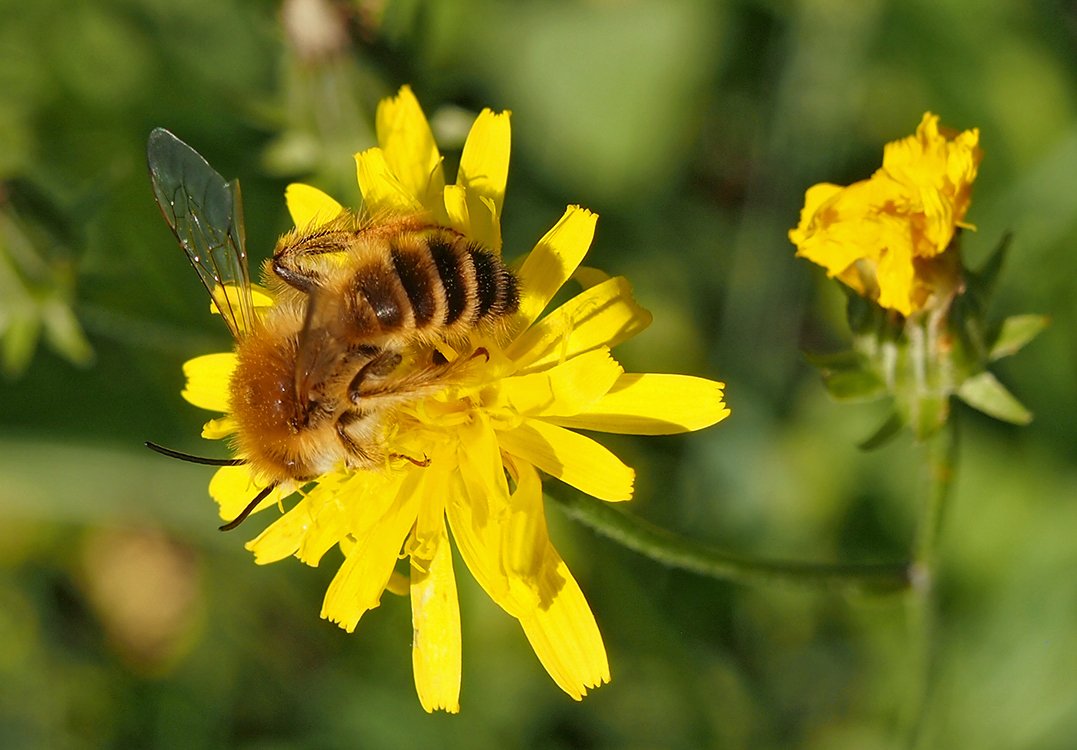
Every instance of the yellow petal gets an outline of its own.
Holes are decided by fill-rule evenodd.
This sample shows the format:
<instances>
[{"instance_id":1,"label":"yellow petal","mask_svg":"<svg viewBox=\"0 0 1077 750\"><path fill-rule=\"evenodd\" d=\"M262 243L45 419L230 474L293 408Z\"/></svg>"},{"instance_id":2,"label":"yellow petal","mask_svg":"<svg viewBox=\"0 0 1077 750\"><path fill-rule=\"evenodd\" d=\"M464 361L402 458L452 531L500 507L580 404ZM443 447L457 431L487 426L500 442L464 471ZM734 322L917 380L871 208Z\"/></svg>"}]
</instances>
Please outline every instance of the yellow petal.
<instances>
[{"instance_id":1,"label":"yellow petal","mask_svg":"<svg viewBox=\"0 0 1077 750\"><path fill-rule=\"evenodd\" d=\"M494 408L505 407L520 415L535 416L568 415L575 414L590 407L612 387L623 371L605 346L569 359L564 363L539 372L506 378L500 381Z\"/></svg>"},{"instance_id":2,"label":"yellow petal","mask_svg":"<svg viewBox=\"0 0 1077 750\"><path fill-rule=\"evenodd\" d=\"M565 564L550 542L545 521L541 484L537 470L523 462L513 462L518 486L511 498L511 514L504 524L503 545L504 568L509 571L513 588L518 592L515 598L526 606L519 619L536 654L555 682L573 698L579 700L587 689L609 681L609 670L604 646L592 614L579 588Z\"/></svg>"},{"instance_id":3,"label":"yellow petal","mask_svg":"<svg viewBox=\"0 0 1077 750\"><path fill-rule=\"evenodd\" d=\"M225 412L229 411L229 382L236 365L236 358L233 352L199 356L184 363L183 370L187 383L181 394L184 399L195 406L214 411Z\"/></svg>"},{"instance_id":4,"label":"yellow petal","mask_svg":"<svg viewBox=\"0 0 1077 750\"><path fill-rule=\"evenodd\" d=\"M516 317L520 329L535 320L567 279L571 276L586 254L594 235L597 215L578 206L569 206L560 220L538 243L525 260L519 274L521 294L520 309Z\"/></svg>"},{"instance_id":5,"label":"yellow petal","mask_svg":"<svg viewBox=\"0 0 1077 750\"><path fill-rule=\"evenodd\" d=\"M632 296L630 284L622 277L615 277L591 287L568 301L517 337L506 349L506 354L515 361L520 371L540 369L603 346L612 347L644 330L652 322L650 313L637 305Z\"/></svg>"},{"instance_id":6,"label":"yellow petal","mask_svg":"<svg viewBox=\"0 0 1077 750\"><path fill-rule=\"evenodd\" d=\"M468 192L469 215L471 230L471 236L484 247L496 253L500 253L502 249L502 238L500 224L499 212L491 198Z\"/></svg>"},{"instance_id":7,"label":"yellow petal","mask_svg":"<svg viewBox=\"0 0 1077 750\"><path fill-rule=\"evenodd\" d=\"M311 522L311 502L309 497L305 497L292 508L262 531L256 538L248 542L245 547L254 554L256 564L263 565L278 561L294 554L299 550Z\"/></svg>"},{"instance_id":8,"label":"yellow petal","mask_svg":"<svg viewBox=\"0 0 1077 750\"><path fill-rule=\"evenodd\" d=\"M238 516L261 490L265 486L256 482L252 476L248 466L221 466L215 473L209 484L209 494L219 505L219 513L222 520L230 521ZM275 489L255 508L255 513L278 504L281 498L281 490Z\"/></svg>"},{"instance_id":9,"label":"yellow petal","mask_svg":"<svg viewBox=\"0 0 1077 750\"><path fill-rule=\"evenodd\" d=\"M500 521L508 511L508 489L496 436L488 424L481 418L462 428L457 471L445 472L441 486L447 498L446 513L452 533L462 558L475 579L489 596L510 615L517 616L524 610L523 604L514 600L510 584L502 563Z\"/></svg>"},{"instance_id":10,"label":"yellow petal","mask_svg":"<svg viewBox=\"0 0 1077 750\"><path fill-rule=\"evenodd\" d=\"M312 186L300 183L292 183L285 189L285 196L286 204L295 226L301 229L322 225L336 218L344 210L340 203L322 191Z\"/></svg>"},{"instance_id":11,"label":"yellow petal","mask_svg":"<svg viewBox=\"0 0 1077 750\"><path fill-rule=\"evenodd\" d=\"M821 209L845 188L838 185L827 183L820 183L809 188L805 193L804 204L800 213L800 220L798 226L789 232L789 240L800 248L815 231L817 226L825 221L824 217L819 215Z\"/></svg>"},{"instance_id":12,"label":"yellow petal","mask_svg":"<svg viewBox=\"0 0 1077 750\"><path fill-rule=\"evenodd\" d=\"M231 311L240 309L239 293L236 285L215 286L214 292L211 296L210 309L211 314L221 315L221 311L214 300L221 299L222 294L229 301L225 304ZM258 308L268 307L274 305L274 300L267 289L257 284L249 284L249 290L253 307Z\"/></svg>"},{"instance_id":13,"label":"yellow petal","mask_svg":"<svg viewBox=\"0 0 1077 750\"><path fill-rule=\"evenodd\" d=\"M511 144L511 132L508 112L497 114L485 108L478 116L469 133L461 155L457 184L466 189L472 223L472 235L477 241L496 252L500 252L500 219L506 187Z\"/></svg>"},{"instance_id":14,"label":"yellow petal","mask_svg":"<svg viewBox=\"0 0 1077 750\"><path fill-rule=\"evenodd\" d=\"M630 499L633 491L634 471L603 446L587 437L538 419L530 419L514 430L498 431L498 440L502 449L594 497L609 501L622 501Z\"/></svg>"},{"instance_id":15,"label":"yellow petal","mask_svg":"<svg viewBox=\"0 0 1077 750\"><path fill-rule=\"evenodd\" d=\"M409 196L421 205L432 209L440 197L445 184L441 157L428 122L417 100L409 86L403 86L396 97L386 98L379 103L376 116L376 128L378 140L388 167ZM362 189L366 201L366 188Z\"/></svg>"},{"instance_id":16,"label":"yellow petal","mask_svg":"<svg viewBox=\"0 0 1077 750\"><path fill-rule=\"evenodd\" d=\"M863 180L844 188L826 183L813 186L807 191L800 225L789 233L790 240L797 245L797 256L806 258L826 268L830 276L838 275L859 259L877 252L879 228L875 216L875 207L888 198L879 192L885 187L880 181Z\"/></svg>"},{"instance_id":17,"label":"yellow petal","mask_svg":"<svg viewBox=\"0 0 1077 750\"><path fill-rule=\"evenodd\" d=\"M887 248L888 252L882 255L876 267L876 277L879 289L878 305L896 310L904 315L909 315L912 311L912 298L915 276L912 254L912 248L905 232L895 236Z\"/></svg>"},{"instance_id":18,"label":"yellow petal","mask_svg":"<svg viewBox=\"0 0 1077 750\"><path fill-rule=\"evenodd\" d=\"M443 206L444 218L452 228L490 250L500 253L501 245L500 223L496 220L493 205L489 198L476 196L457 184L445 187Z\"/></svg>"},{"instance_id":19,"label":"yellow petal","mask_svg":"<svg viewBox=\"0 0 1077 750\"><path fill-rule=\"evenodd\" d=\"M385 489L396 490L388 494L392 501L388 508L380 507L373 493L368 493L366 499L372 502L349 503L352 513L358 517L351 531L357 543L347 553L345 561L331 582L324 599L321 616L336 623L349 632L353 632L362 615L380 604L380 598L391 576L403 542L415 521L418 498L414 494L415 471L403 473L406 478L402 483L399 476L387 478Z\"/></svg>"},{"instance_id":20,"label":"yellow petal","mask_svg":"<svg viewBox=\"0 0 1077 750\"><path fill-rule=\"evenodd\" d=\"M462 234L472 239L478 239L473 236L471 229L471 222L467 200L466 191L458 185L450 185L445 188L443 198L444 209L449 225Z\"/></svg>"},{"instance_id":21,"label":"yellow petal","mask_svg":"<svg viewBox=\"0 0 1077 750\"><path fill-rule=\"evenodd\" d=\"M256 563L263 564L276 561L293 554L307 565L317 566L323 555L349 533L347 521L352 498L342 489L338 474L321 478L318 484L290 510L264 530L260 535L245 546L254 553Z\"/></svg>"},{"instance_id":22,"label":"yellow petal","mask_svg":"<svg viewBox=\"0 0 1077 750\"><path fill-rule=\"evenodd\" d=\"M666 374L623 374L608 392L599 400L575 415L555 417L549 420L564 427L627 434L654 435L672 434L698 430L714 424L726 418L730 412L723 400L723 383L690 376Z\"/></svg>"},{"instance_id":23,"label":"yellow petal","mask_svg":"<svg viewBox=\"0 0 1077 750\"><path fill-rule=\"evenodd\" d=\"M563 561L552 547L548 545L546 557L549 573L540 577L540 594L545 604L527 613L520 621L528 640L543 665L559 687L576 700L580 700L588 689L610 681L610 676L606 653L596 622L582 592Z\"/></svg>"},{"instance_id":24,"label":"yellow petal","mask_svg":"<svg viewBox=\"0 0 1077 750\"><path fill-rule=\"evenodd\" d=\"M411 564L411 594L413 629L413 671L417 692L423 708L428 712L440 709L456 714L459 710L459 697L461 677L461 632L459 606L455 577L453 572L451 551L444 525L443 515L438 515L440 528L436 534L428 534L423 546L431 552L429 558L417 559L413 554Z\"/></svg>"},{"instance_id":25,"label":"yellow petal","mask_svg":"<svg viewBox=\"0 0 1077 750\"><path fill-rule=\"evenodd\" d=\"M366 212L372 215L416 212L423 210L423 204L392 172L381 149L372 148L356 154L357 176Z\"/></svg>"},{"instance_id":26,"label":"yellow petal","mask_svg":"<svg viewBox=\"0 0 1077 750\"><path fill-rule=\"evenodd\" d=\"M215 440L227 437L235 433L239 426L232 417L222 417L222 418L210 420L204 424L201 434L202 438Z\"/></svg>"},{"instance_id":27,"label":"yellow petal","mask_svg":"<svg viewBox=\"0 0 1077 750\"><path fill-rule=\"evenodd\" d=\"M539 595L537 581L544 571L546 548L550 545L546 523L540 474L534 466L514 457L508 464L516 486L509 499L509 511L502 520L503 530L501 535L503 567L513 577L512 586L518 590L521 586L531 589L526 593L518 597L533 609L549 599Z\"/></svg>"},{"instance_id":28,"label":"yellow petal","mask_svg":"<svg viewBox=\"0 0 1077 750\"><path fill-rule=\"evenodd\" d=\"M398 571L394 570L386 586L386 590L393 594L403 597L409 595L411 583L409 578Z\"/></svg>"}]
</instances>

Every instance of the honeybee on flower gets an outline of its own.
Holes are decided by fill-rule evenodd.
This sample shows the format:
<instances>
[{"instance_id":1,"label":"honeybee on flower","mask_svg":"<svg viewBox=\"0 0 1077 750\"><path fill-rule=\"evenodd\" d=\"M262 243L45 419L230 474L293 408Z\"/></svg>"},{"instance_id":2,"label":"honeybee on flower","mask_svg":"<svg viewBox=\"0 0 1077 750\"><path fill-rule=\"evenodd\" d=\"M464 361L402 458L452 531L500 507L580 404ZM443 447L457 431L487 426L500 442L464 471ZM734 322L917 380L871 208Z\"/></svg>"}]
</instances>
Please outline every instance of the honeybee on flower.
<instances>
[{"instance_id":1,"label":"honeybee on flower","mask_svg":"<svg viewBox=\"0 0 1077 750\"><path fill-rule=\"evenodd\" d=\"M283 237L267 266L265 290L249 284L237 185L225 183L198 155L169 134L150 136L151 173L162 209L236 339L235 352L201 356L185 364L187 401L225 415L206 424L204 438L232 438L237 458L223 462L209 486L223 519L237 522L298 492L299 500L247 545L261 565L292 555L313 566L335 545L345 558L325 597L321 615L351 632L387 589L410 594L413 616L413 668L423 708L459 711L461 624L448 532L468 568L486 592L519 622L545 669L576 700L610 677L599 629L578 585L547 536L540 473L549 474L595 497L613 502L631 499L635 473L607 449L574 429L640 434L667 434L701 429L727 417L721 383L690 376L624 373L609 349L646 328L651 316L634 302L627 281L617 276L592 286L540 318L549 301L576 271L592 240L597 216L573 205L518 265L502 261L500 221L509 161L509 114L480 113L465 143L455 184L446 184L440 155L423 112L409 87L377 108L378 147L355 154L363 211L353 214L315 187L291 185L285 197L297 230ZM408 560L406 573L395 570L399 559ZM183 243L194 233L203 247Z\"/></svg>"}]
</instances>

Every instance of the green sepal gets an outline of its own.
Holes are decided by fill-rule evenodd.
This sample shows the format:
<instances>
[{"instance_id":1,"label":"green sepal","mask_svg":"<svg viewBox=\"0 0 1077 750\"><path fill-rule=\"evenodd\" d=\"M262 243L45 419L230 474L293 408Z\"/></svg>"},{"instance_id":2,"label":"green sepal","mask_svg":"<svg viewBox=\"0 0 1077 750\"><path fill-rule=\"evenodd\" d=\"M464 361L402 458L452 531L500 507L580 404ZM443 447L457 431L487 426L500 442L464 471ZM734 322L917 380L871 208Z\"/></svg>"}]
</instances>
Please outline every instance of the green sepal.
<instances>
[{"instance_id":1,"label":"green sepal","mask_svg":"<svg viewBox=\"0 0 1077 750\"><path fill-rule=\"evenodd\" d=\"M994 361L1015 354L1042 332L1051 322L1048 316L1033 314L1023 314L1009 317L1003 321L988 353L988 361Z\"/></svg>"},{"instance_id":2,"label":"green sepal","mask_svg":"<svg viewBox=\"0 0 1077 750\"><path fill-rule=\"evenodd\" d=\"M857 352L851 350L842 352L829 354L805 354L807 361L818 369L827 390L834 399L841 401L863 401L876 399L886 395L886 388L883 382L872 370L869 362Z\"/></svg>"},{"instance_id":3,"label":"green sepal","mask_svg":"<svg viewBox=\"0 0 1077 750\"><path fill-rule=\"evenodd\" d=\"M945 425L950 413L950 399L946 392L925 392L914 395L910 394L907 401L903 404L899 401L899 410L903 405L907 412L906 419L918 441L923 441L932 436Z\"/></svg>"},{"instance_id":4,"label":"green sepal","mask_svg":"<svg viewBox=\"0 0 1077 750\"><path fill-rule=\"evenodd\" d=\"M857 444L858 449L866 452L875 450L887 444L900 433L905 426L906 421L897 411L893 411L883 424L869 437Z\"/></svg>"},{"instance_id":5,"label":"green sepal","mask_svg":"<svg viewBox=\"0 0 1077 750\"><path fill-rule=\"evenodd\" d=\"M978 271L965 270L968 293L975 301L981 312L986 310L989 301L994 292L999 275L1007 257L1013 237L1012 233L1007 232Z\"/></svg>"},{"instance_id":6,"label":"green sepal","mask_svg":"<svg viewBox=\"0 0 1077 750\"><path fill-rule=\"evenodd\" d=\"M23 317L2 321L4 326L0 328L0 368L6 376L14 378L20 375L24 372L33 356L39 336L41 326L39 320L33 317Z\"/></svg>"},{"instance_id":7,"label":"green sepal","mask_svg":"<svg viewBox=\"0 0 1077 750\"><path fill-rule=\"evenodd\" d=\"M1032 419L1032 413L1018 401L990 372L985 371L967 379L961 384L956 393L965 403L989 416L1018 425L1027 425Z\"/></svg>"}]
</instances>

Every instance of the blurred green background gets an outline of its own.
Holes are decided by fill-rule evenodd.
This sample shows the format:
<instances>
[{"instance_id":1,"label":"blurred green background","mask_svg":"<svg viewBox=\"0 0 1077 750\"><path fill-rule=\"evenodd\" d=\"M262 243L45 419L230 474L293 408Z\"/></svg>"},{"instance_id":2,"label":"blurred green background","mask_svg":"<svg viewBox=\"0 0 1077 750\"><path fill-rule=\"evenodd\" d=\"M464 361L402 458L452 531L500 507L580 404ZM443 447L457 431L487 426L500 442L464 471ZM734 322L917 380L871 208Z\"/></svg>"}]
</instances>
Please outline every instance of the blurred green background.
<instances>
[{"instance_id":1,"label":"blurred green background","mask_svg":"<svg viewBox=\"0 0 1077 750\"><path fill-rule=\"evenodd\" d=\"M900 748L916 684L906 600L741 587L668 570L578 526L550 506L551 534L587 594L607 643L614 681L576 705L547 678L519 630L459 568L464 636L462 715L425 715L411 685L409 602L389 595L352 636L317 617L332 566L254 565L241 544L265 524L262 516L224 535L205 489L212 470L166 460L140 447L145 438L200 453L203 413L179 400L183 360L228 346L228 336L154 206L143 159L150 128L166 125L244 187L249 249L262 258L289 224L281 193L289 180L310 181L355 204L352 152L370 145L376 100L411 82L452 162L473 113L483 106L513 110L513 159L504 219L507 256L522 254L574 202L602 215L589 264L628 275L656 323L619 353L628 370L687 372L726 381L732 418L700 435L605 440L640 473L632 512L695 538L758 557L857 562L902 560L907 555L923 490L919 451L905 436L874 454L853 447L885 418L885 404L834 405L801 352L841 349L846 336L842 293L786 241L808 185L864 179L879 165L884 142L910 134L926 109L954 128L980 127L985 155L969 218L980 230L964 239L973 266L1011 229L1016 237L993 312L1050 314L1049 331L995 372L1037 415L1029 428L1009 427L963 409L960 469L942 535L936 668L918 746L936 748L1075 748L1077 737L1077 6L1072 1L819 0L512 2L150 0L0 2L0 652L0 748L294 748Z\"/></svg>"}]
</instances>

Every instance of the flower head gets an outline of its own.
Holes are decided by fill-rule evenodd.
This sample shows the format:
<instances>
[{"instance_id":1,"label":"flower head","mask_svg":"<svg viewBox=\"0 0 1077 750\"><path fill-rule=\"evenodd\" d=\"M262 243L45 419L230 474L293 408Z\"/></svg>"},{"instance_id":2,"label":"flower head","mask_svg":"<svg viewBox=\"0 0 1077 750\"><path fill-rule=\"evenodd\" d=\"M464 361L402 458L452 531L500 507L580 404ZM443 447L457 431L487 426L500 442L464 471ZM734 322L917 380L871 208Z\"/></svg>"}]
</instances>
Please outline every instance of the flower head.
<instances>
[{"instance_id":1,"label":"flower head","mask_svg":"<svg viewBox=\"0 0 1077 750\"><path fill-rule=\"evenodd\" d=\"M461 656L460 619L449 532L467 568L492 599L519 622L543 666L562 689L576 699L610 678L606 655L596 622L580 589L547 535L540 475L546 474L611 503L631 498L635 473L605 447L574 429L641 434L666 434L700 429L727 417L721 383L686 376L624 373L609 349L647 327L651 316L635 303L623 277L600 281L540 318L551 299L576 271L592 240L597 216L572 205L518 266L519 308L498 334L476 334L463 346L434 343L442 357L460 364L442 386L402 404L386 419L386 466L360 470L336 467L300 491L300 499L247 545L261 564L293 556L314 566L336 545L345 557L325 596L321 615L351 632L387 590L410 594L413 616L413 666L419 699L426 710L458 711ZM500 222L509 160L509 115L484 110L477 118L464 147L455 184L446 184L440 154L417 100L407 87L377 109L378 147L356 154L358 180L367 214L421 212L492 251L501 252ZM214 354L187 362L185 397L196 405L228 413L233 354ZM247 466L221 467L209 487L223 518L234 518L257 489L258 479ZM341 205L314 187L292 184L285 195L296 227L317 227L339 216ZM227 416L207 423L204 437L228 436L236 426ZM258 509L282 502L278 488ZM396 569L406 559L406 574Z\"/></svg>"},{"instance_id":2,"label":"flower head","mask_svg":"<svg viewBox=\"0 0 1077 750\"><path fill-rule=\"evenodd\" d=\"M789 232L789 238L797 247L797 254L825 267L829 275L840 279L858 293L906 316L923 308L934 292L945 290L949 269L956 266L936 257L946 252L958 227L972 228L964 222L981 155L976 128L958 134L940 130L937 116L926 112L914 135L885 145L882 167L869 178L846 187L825 183L808 188L798 227Z\"/></svg>"}]
</instances>

